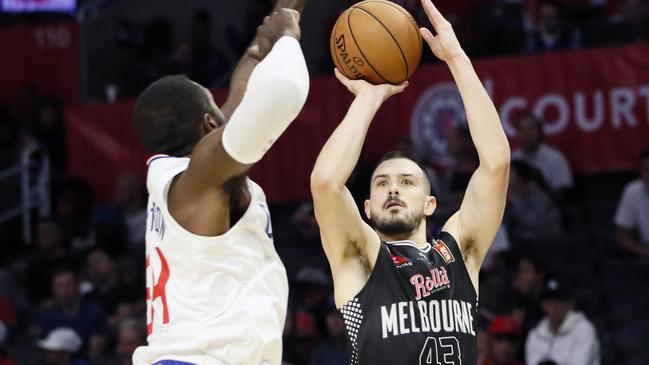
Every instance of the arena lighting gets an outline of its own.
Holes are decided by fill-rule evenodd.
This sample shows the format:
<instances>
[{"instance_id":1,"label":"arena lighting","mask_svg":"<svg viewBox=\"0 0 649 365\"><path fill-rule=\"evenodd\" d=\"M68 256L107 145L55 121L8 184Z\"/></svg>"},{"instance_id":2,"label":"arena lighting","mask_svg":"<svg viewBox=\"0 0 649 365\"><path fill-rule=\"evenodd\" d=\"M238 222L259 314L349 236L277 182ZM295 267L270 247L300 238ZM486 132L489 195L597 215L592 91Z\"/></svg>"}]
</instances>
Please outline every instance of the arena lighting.
<instances>
[{"instance_id":1,"label":"arena lighting","mask_svg":"<svg viewBox=\"0 0 649 365\"><path fill-rule=\"evenodd\" d=\"M60 12L64 13L68 12L70 13L75 11L77 6L77 0L2 0L0 9L4 12Z\"/></svg>"}]
</instances>

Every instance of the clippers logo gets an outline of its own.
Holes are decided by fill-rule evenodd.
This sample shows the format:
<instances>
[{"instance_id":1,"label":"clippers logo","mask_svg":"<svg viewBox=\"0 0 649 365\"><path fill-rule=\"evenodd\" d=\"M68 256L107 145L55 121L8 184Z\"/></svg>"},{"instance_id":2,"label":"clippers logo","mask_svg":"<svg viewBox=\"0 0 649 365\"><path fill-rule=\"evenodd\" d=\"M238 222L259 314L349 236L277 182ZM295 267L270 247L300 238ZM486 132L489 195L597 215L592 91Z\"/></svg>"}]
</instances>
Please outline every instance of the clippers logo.
<instances>
[{"instance_id":1,"label":"clippers logo","mask_svg":"<svg viewBox=\"0 0 649 365\"><path fill-rule=\"evenodd\" d=\"M433 247L441 256L447 264L448 264L455 261L453 254L443 241L439 240L436 240L433 245Z\"/></svg>"},{"instance_id":2,"label":"clippers logo","mask_svg":"<svg viewBox=\"0 0 649 365\"><path fill-rule=\"evenodd\" d=\"M413 265L412 264L412 262L400 256L391 254L391 259L392 257L393 262L397 268L400 268Z\"/></svg>"},{"instance_id":3,"label":"clippers logo","mask_svg":"<svg viewBox=\"0 0 649 365\"><path fill-rule=\"evenodd\" d=\"M335 41L337 51L338 55L342 60L349 72L353 75L352 79L364 79L357 66L364 66L364 63L362 59L358 57L351 58L348 53L345 41L345 35L341 34Z\"/></svg>"},{"instance_id":4,"label":"clippers logo","mask_svg":"<svg viewBox=\"0 0 649 365\"><path fill-rule=\"evenodd\" d=\"M434 156L434 162L442 166L447 166L453 162L448 150L448 144L453 134L454 129L462 126L466 127L466 118L461 97L455 83L440 83L431 87L421 95L413 111L411 119L411 138L417 155L426 156Z\"/></svg>"}]
</instances>

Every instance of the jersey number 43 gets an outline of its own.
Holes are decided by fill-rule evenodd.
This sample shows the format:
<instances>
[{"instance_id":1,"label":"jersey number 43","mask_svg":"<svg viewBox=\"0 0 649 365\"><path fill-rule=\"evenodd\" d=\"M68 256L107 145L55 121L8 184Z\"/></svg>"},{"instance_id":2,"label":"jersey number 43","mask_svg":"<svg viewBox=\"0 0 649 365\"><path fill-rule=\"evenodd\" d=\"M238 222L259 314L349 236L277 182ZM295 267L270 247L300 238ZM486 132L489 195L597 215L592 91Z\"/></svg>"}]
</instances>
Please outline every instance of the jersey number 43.
<instances>
[{"instance_id":1,"label":"jersey number 43","mask_svg":"<svg viewBox=\"0 0 649 365\"><path fill-rule=\"evenodd\" d=\"M419 363L421 365L461 365L462 363L459 342L457 338L453 337L439 337L441 338L428 337L421 352Z\"/></svg>"}]
</instances>

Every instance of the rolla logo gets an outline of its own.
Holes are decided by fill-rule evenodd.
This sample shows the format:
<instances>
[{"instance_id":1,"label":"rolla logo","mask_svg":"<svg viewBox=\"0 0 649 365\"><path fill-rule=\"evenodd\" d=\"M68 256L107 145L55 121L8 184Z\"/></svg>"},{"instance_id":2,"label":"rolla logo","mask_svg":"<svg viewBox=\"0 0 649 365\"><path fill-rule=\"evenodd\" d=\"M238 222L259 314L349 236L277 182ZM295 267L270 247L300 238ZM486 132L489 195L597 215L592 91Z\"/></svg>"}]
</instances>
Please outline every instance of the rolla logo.
<instances>
[{"instance_id":1,"label":"rolla logo","mask_svg":"<svg viewBox=\"0 0 649 365\"><path fill-rule=\"evenodd\" d=\"M350 57L346 45L345 40L345 36L346 35L342 34L335 40L336 44L336 48L338 51L338 55L342 60L346 67L353 76L354 79L364 79L364 76L360 72L356 66L364 66L363 60L358 57Z\"/></svg>"}]
</instances>

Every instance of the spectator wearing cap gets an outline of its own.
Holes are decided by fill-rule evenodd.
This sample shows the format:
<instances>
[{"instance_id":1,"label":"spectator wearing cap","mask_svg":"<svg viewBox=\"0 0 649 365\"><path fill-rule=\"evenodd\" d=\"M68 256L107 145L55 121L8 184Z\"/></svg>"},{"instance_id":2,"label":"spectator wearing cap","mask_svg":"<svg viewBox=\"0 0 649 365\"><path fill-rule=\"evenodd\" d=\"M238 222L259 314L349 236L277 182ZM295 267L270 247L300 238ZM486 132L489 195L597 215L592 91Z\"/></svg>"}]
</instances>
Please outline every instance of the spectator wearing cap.
<instances>
[{"instance_id":1,"label":"spectator wearing cap","mask_svg":"<svg viewBox=\"0 0 649 365\"><path fill-rule=\"evenodd\" d=\"M297 289L301 302L297 312L306 312L317 317L323 317L324 312L331 289L331 282L330 278L323 270L318 267L312 266L307 266L299 270L296 276Z\"/></svg>"},{"instance_id":2,"label":"spectator wearing cap","mask_svg":"<svg viewBox=\"0 0 649 365\"><path fill-rule=\"evenodd\" d=\"M520 338L520 326L517 320L513 318L504 316L500 316L493 319L489 326L490 347L489 356L481 365L526 365L517 360L517 355L518 345Z\"/></svg>"},{"instance_id":3,"label":"spectator wearing cap","mask_svg":"<svg viewBox=\"0 0 649 365\"><path fill-rule=\"evenodd\" d=\"M40 317L40 327L44 334L48 334L57 328L64 327L71 328L81 337L81 353L93 357L97 356L102 353L105 342L106 326L106 318L104 309L96 303L81 298L77 273L69 269L59 269L52 276L52 287L54 298L54 303L42 311Z\"/></svg>"},{"instance_id":4,"label":"spectator wearing cap","mask_svg":"<svg viewBox=\"0 0 649 365\"><path fill-rule=\"evenodd\" d=\"M649 257L649 148L641 153L639 170L640 172L640 178L629 183L625 188L618 206L615 218L615 223L617 227L617 244L623 250L636 256L645 257Z\"/></svg>"},{"instance_id":5,"label":"spectator wearing cap","mask_svg":"<svg viewBox=\"0 0 649 365\"><path fill-rule=\"evenodd\" d=\"M512 159L525 161L540 172L545 183L554 197L563 200L568 192L574 185L572 173L569 165L564 155L558 150L550 146L544 142L544 132L542 120L538 118L530 112L524 112L517 119L516 125L517 131L517 137L521 147L516 149L512 153Z\"/></svg>"},{"instance_id":6,"label":"spectator wearing cap","mask_svg":"<svg viewBox=\"0 0 649 365\"><path fill-rule=\"evenodd\" d=\"M44 340L38 341L38 346L42 351L42 363L46 365L88 365L88 363L82 360L73 358L74 356L80 349L82 345L82 340L73 329L64 327L53 329Z\"/></svg>"},{"instance_id":7,"label":"spectator wearing cap","mask_svg":"<svg viewBox=\"0 0 649 365\"><path fill-rule=\"evenodd\" d=\"M530 333L526 341L525 350L526 361L528 365L537 365L543 361L550 360L562 365L600 365L600 347L595 328L591 322L586 318L584 314L573 310L574 303L568 290L555 278L549 280L541 296L541 304L546 316Z\"/></svg>"}]
</instances>

